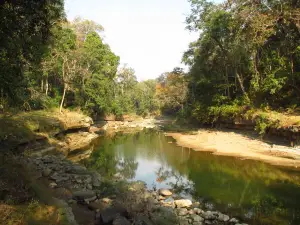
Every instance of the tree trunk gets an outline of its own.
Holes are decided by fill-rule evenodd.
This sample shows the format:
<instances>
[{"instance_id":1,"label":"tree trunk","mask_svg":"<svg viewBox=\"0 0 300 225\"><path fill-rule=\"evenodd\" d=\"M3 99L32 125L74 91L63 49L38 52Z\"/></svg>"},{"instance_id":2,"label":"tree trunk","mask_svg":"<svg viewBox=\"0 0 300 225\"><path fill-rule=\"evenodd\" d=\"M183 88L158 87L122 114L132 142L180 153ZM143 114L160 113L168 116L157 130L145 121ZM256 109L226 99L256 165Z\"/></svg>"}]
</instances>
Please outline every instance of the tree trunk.
<instances>
[{"instance_id":1,"label":"tree trunk","mask_svg":"<svg viewBox=\"0 0 300 225\"><path fill-rule=\"evenodd\" d=\"M64 101L67 88L67 86L68 85L64 84L64 88L62 98L60 105L60 113L62 113L62 110Z\"/></svg>"},{"instance_id":2,"label":"tree trunk","mask_svg":"<svg viewBox=\"0 0 300 225\"><path fill-rule=\"evenodd\" d=\"M227 95L229 99L230 97L230 87L229 83L228 70L227 66L225 66L226 70L225 69L226 72L226 76L225 74L226 78L227 90Z\"/></svg>"},{"instance_id":3,"label":"tree trunk","mask_svg":"<svg viewBox=\"0 0 300 225\"><path fill-rule=\"evenodd\" d=\"M292 54L291 56L291 69L292 81L293 85L295 85L294 72L294 59Z\"/></svg>"},{"instance_id":4,"label":"tree trunk","mask_svg":"<svg viewBox=\"0 0 300 225\"><path fill-rule=\"evenodd\" d=\"M48 94L49 86L48 79L48 75L45 80L45 91L46 97Z\"/></svg>"},{"instance_id":5,"label":"tree trunk","mask_svg":"<svg viewBox=\"0 0 300 225\"><path fill-rule=\"evenodd\" d=\"M45 91L44 90L44 78L42 76L41 83L41 92Z\"/></svg>"},{"instance_id":6,"label":"tree trunk","mask_svg":"<svg viewBox=\"0 0 300 225\"><path fill-rule=\"evenodd\" d=\"M260 57L259 58L260 53L259 50L257 50L254 55L254 67L256 79L257 83L258 81L259 86L261 86L261 78L260 73L258 69Z\"/></svg>"},{"instance_id":7,"label":"tree trunk","mask_svg":"<svg viewBox=\"0 0 300 225\"><path fill-rule=\"evenodd\" d=\"M236 72L236 76L239 83L242 91L245 96L247 96L247 94L245 90L241 76L239 75L237 71Z\"/></svg>"},{"instance_id":8,"label":"tree trunk","mask_svg":"<svg viewBox=\"0 0 300 225\"><path fill-rule=\"evenodd\" d=\"M62 99L60 104L60 108L59 110L61 114L62 112L62 110L65 96L66 92L67 86L65 79L65 59L63 59L62 71L62 75L64 84L63 94Z\"/></svg>"},{"instance_id":9,"label":"tree trunk","mask_svg":"<svg viewBox=\"0 0 300 225\"><path fill-rule=\"evenodd\" d=\"M4 111L4 97L3 88L1 88L0 104L0 113L3 113Z\"/></svg>"}]
</instances>

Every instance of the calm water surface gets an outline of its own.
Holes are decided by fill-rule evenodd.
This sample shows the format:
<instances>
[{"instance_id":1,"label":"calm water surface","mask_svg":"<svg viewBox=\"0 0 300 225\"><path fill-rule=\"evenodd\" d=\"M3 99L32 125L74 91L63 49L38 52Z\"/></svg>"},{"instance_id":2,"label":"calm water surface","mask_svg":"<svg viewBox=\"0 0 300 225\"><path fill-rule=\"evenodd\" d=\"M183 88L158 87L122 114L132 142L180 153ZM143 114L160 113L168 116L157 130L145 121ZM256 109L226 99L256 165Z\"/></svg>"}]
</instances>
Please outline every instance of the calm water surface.
<instances>
[{"instance_id":1,"label":"calm water surface","mask_svg":"<svg viewBox=\"0 0 300 225\"><path fill-rule=\"evenodd\" d=\"M192 197L196 200L200 201L205 208L219 210L232 216L244 219L250 224L283 225L300 225L300 171L272 166L261 162L246 160L242 160L230 157L215 156L208 153L199 152L176 146L172 138L166 137L159 131L148 130L137 133L131 134L123 134L119 133L109 136L100 138L91 157L83 162L88 166L97 170L106 177L112 177L116 174L130 180L141 180L146 182L149 188L172 188L185 197Z\"/></svg>"}]
</instances>

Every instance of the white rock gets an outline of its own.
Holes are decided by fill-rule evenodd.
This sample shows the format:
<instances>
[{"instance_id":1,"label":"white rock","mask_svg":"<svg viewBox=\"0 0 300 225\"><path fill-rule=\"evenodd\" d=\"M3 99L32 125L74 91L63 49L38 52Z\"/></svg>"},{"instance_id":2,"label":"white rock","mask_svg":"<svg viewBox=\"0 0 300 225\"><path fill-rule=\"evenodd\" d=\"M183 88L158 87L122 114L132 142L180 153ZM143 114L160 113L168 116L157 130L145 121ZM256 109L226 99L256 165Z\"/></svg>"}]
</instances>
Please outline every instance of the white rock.
<instances>
[{"instance_id":1,"label":"white rock","mask_svg":"<svg viewBox=\"0 0 300 225\"><path fill-rule=\"evenodd\" d=\"M58 185L54 182L51 182L49 185L50 188L56 188L57 186Z\"/></svg>"},{"instance_id":2,"label":"white rock","mask_svg":"<svg viewBox=\"0 0 300 225\"><path fill-rule=\"evenodd\" d=\"M165 200L166 198L162 196L160 196L159 195L158 200L162 201L160 200Z\"/></svg>"},{"instance_id":3,"label":"white rock","mask_svg":"<svg viewBox=\"0 0 300 225\"><path fill-rule=\"evenodd\" d=\"M235 218L233 218L229 220L230 223L234 223L235 224L239 222L240 221Z\"/></svg>"},{"instance_id":4,"label":"white rock","mask_svg":"<svg viewBox=\"0 0 300 225\"><path fill-rule=\"evenodd\" d=\"M171 196L173 194L170 190L166 189L159 189L159 194L163 196Z\"/></svg>"},{"instance_id":5,"label":"white rock","mask_svg":"<svg viewBox=\"0 0 300 225\"><path fill-rule=\"evenodd\" d=\"M107 204L111 204L112 202L112 200L108 198L102 198L101 201Z\"/></svg>"},{"instance_id":6,"label":"white rock","mask_svg":"<svg viewBox=\"0 0 300 225\"><path fill-rule=\"evenodd\" d=\"M202 214L204 211L203 210L198 208L194 208L193 211L197 214Z\"/></svg>"},{"instance_id":7,"label":"white rock","mask_svg":"<svg viewBox=\"0 0 300 225\"><path fill-rule=\"evenodd\" d=\"M179 200L175 200L175 204L177 207L178 208L183 208L190 207L192 205L192 201L188 199L183 199Z\"/></svg>"}]
</instances>

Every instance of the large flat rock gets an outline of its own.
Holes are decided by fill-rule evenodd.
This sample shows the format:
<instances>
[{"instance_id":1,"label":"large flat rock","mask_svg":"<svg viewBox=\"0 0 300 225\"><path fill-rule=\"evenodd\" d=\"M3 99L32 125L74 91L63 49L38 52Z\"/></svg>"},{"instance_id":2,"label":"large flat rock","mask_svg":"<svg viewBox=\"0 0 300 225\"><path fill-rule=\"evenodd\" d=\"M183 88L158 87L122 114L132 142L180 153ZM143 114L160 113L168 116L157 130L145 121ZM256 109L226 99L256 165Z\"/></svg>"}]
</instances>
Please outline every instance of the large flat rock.
<instances>
[{"instance_id":1,"label":"large flat rock","mask_svg":"<svg viewBox=\"0 0 300 225\"><path fill-rule=\"evenodd\" d=\"M182 199L180 200L175 200L175 204L177 207L178 208L184 208L192 206L192 201L188 199Z\"/></svg>"},{"instance_id":2,"label":"large flat rock","mask_svg":"<svg viewBox=\"0 0 300 225\"><path fill-rule=\"evenodd\" d=\"M64 146L62 147L63 151L68 153L72 153L76 151L83 150L87 150L91 145L93 141L94 140L100 136L94 133L84 132L77 132L79 133L75 133L67 134L64 138Z\"/></svg>"}]
</instances>

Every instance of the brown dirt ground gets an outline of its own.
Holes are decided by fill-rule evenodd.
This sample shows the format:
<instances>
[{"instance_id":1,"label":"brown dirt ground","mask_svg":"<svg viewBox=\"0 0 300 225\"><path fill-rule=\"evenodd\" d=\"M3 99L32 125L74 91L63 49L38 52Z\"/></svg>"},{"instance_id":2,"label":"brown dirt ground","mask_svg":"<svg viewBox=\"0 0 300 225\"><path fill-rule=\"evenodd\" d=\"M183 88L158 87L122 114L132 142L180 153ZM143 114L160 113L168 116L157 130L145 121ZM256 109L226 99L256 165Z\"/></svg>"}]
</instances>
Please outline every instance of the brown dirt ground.
<instances>
[{"instance_id":1,"label":"brown dirt ground","mask_svg":"<svg viewBox=\"0 0 300 225\"><path fill-rule=\"evenodd\" d=\"M174 133L166 133L166 135L174 138L179 146L195 149L193 150L198 151L207 151L211 152L216 155L234 156L246 159L251 159L263 161L274 165L287 166L293 167L300 168L300 148L293 148L281 145L268 144L258 139L245 134L225 131L223 131L202 129L197 131L192 134Z\"/></svg>"}]
</instances>

